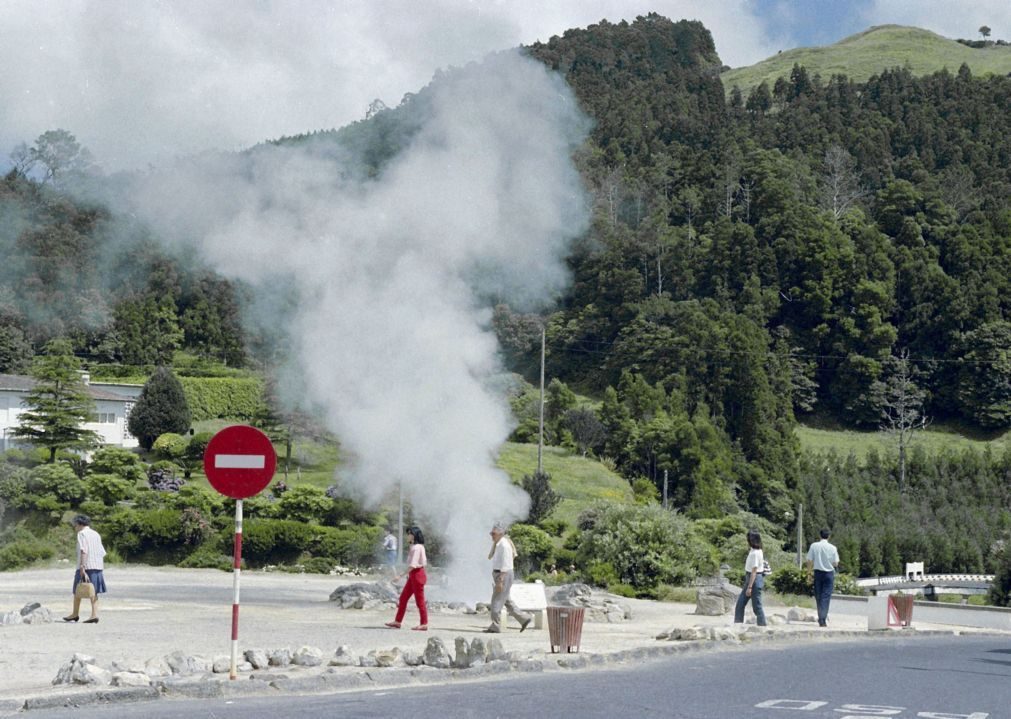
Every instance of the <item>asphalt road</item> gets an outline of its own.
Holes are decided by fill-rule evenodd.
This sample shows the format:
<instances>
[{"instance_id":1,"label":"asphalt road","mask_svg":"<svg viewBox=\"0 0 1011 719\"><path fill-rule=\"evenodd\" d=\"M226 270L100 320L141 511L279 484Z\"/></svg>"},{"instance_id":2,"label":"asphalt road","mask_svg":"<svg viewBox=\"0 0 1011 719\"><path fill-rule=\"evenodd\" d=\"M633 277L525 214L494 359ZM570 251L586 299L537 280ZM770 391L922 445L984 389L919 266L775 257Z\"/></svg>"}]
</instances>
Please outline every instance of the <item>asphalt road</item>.
<instances>
[{"instance_id":1,"label":"asphalt road","mask_svg":"<svg viewBox=\"0 0 1011 719\"><path fill-rule=\"evenodd\" d=\"M1011 717L1011 640L998 637L893 638L752 647L688 654L621 669L510 675L508 679L327 695L201 700L168 700L103 707L32 712L31 716L83 719L92 717L153 718L275 719L279 717L349 717L528 718L674 717L688 719L760 719L884 717L932 719L991 719Z\"/></svg>"}]
</instances>

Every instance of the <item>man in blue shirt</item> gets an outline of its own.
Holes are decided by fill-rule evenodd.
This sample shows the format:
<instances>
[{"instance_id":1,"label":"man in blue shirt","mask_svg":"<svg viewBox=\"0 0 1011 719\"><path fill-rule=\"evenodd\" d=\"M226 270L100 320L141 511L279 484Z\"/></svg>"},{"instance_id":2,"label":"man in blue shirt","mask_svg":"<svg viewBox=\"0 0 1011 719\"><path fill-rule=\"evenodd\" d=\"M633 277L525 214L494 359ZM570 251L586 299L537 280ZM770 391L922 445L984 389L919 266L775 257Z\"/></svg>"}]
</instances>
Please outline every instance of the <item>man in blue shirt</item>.
<instances>
[{"instance_id":1,"label":"man in blue shirt","mask_svg":"<svg viewBox=\"0 0 1011 719\"><path fill-rule=\"evenodd\" d=\"M834 585L834 576L840 560L837 548L828 541L830 530L825 528L820 531L821 540L811 544L807 554L807 564L809 575L813 572L814 594L816 600L819 626L826 627L830 601Z\"/></svg>"}]
</instances>

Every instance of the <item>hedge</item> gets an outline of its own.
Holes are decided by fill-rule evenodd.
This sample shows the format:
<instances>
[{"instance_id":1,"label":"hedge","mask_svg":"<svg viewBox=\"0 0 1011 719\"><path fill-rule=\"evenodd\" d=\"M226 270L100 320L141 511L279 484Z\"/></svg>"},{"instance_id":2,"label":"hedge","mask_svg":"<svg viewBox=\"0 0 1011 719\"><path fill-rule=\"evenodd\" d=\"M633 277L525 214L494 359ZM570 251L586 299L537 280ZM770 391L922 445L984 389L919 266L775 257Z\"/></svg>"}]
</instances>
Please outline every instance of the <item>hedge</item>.
<instances>
[{"instance_id":1,"label":"hedge","mask_svg":"<svg viewBox=\"0 0 1011 719\"><path fill-rule=\"evenodd\" d=\"M265 406L263 396L263 382L256 378L204 378L182 377L180 378L193 421L221 418L240 419L251 419L263 412Z\"/></svg>"}]
</instances>

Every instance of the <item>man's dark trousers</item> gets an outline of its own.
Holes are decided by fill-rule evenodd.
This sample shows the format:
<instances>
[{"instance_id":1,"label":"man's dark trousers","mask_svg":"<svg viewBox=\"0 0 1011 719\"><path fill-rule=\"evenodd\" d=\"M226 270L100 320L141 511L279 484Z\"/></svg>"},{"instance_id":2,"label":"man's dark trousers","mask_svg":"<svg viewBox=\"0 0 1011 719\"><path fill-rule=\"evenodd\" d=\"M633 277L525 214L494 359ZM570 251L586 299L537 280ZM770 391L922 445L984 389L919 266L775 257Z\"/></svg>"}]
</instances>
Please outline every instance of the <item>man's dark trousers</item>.
<instances>
[{"instance_id":1,"label":"man's dark trousers","mask_svg":"<svg viewBox=\"0 0 1011 719\"><path fill-rule=\"evenodd\" d=\"M834 586L834 571L828 571L814 570L814 593L817 606L818 622L819 626L827 626L827 618L829 610L829 606Z\"/></svg>"}]
</instances>

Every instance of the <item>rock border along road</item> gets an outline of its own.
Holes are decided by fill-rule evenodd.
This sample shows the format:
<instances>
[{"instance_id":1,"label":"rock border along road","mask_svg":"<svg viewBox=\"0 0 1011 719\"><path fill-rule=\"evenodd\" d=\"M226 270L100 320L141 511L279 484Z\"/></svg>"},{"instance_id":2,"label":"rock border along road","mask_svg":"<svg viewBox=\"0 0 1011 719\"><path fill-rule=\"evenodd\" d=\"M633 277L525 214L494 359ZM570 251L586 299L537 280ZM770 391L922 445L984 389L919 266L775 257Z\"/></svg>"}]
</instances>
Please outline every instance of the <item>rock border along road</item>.
<instances>
[{"instance_id":1,"label":"rock border along road","mask_svg":"<svg viewBox=\"0 0 1011 719\"><path fill-rule=\"evenodd\" d=\"M786 622L787 608L770 606L766 614L784 617L766 631L750 626L743 636L731 631L731 616L696 616L693 605L621 599L631 606L632 618L624 623L584 623L580 654L550 654L547 627L519 632L513 623L500 635L482 634L488 615L433 612L428 633L409 631L416 610L411 607L403 630L391 630L382 625L392 617L390 609L342 609L328 599L334 588L370 578L253 571L244 573L239 644L242 649L288 649L292 654L305 646L321 649L322 663L244 671L235 681L198 665L198 673L156 680L153 686L53 685L54 678L78 654L93 657L95 664L110 672L142 670L174 653L205 658L210 664L228 654L230 645L231 575L221 571L112 565L106 571L110 592L101 599L99 624L64 623L59 619L70 610L72 570L69 566L4 573L0 589L0 615L37 601L50 610L56 622L0 626L0 712L88 703L149 699L161 696L224 696L229 694L322 692L494 676L504 672L594 668L617 662L640 661L703 647L780 639L815 641L868 636L865 617L838 614L830 617L831 628L821 631L808 622ZM406 666L403 659L420 658L429 639L440 638L451 658L477 638L485 642L474 668L435 669L427 666ZM349 647L351 656L361 657L398 647L397 668L328 665L340 646ZM703 631L673 632L694 641L657 641L677 629L685 630L700 626ZM956 633L951 627L917 626L917 631ZM502 645L488 658L488 639L497 639Z\"/></svg>"}]
</instances>

